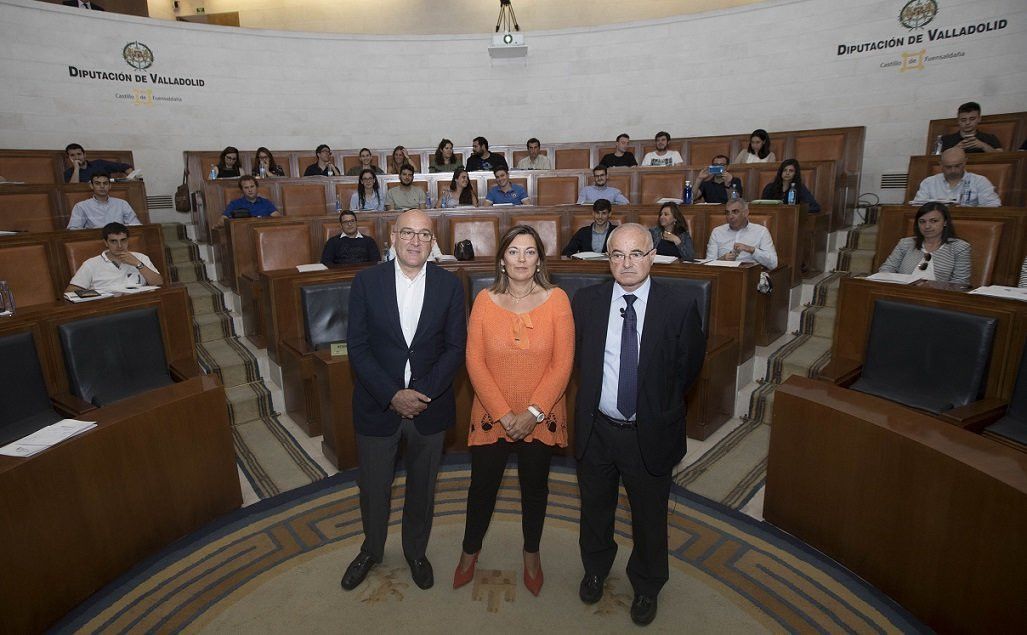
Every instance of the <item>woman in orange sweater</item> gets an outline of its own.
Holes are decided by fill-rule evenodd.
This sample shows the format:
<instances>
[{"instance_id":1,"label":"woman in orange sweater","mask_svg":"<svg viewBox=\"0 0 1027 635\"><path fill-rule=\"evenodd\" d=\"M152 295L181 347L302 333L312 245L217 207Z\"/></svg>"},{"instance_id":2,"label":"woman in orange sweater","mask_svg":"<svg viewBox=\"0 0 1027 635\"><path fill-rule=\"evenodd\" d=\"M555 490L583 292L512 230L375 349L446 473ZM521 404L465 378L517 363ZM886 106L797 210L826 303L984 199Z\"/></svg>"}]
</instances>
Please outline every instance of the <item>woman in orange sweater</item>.
<instances>
[{"instance_id":1,"label":"woman in orange sweater","mask_svg":"<svg viewBox=\"0 0 1027 635\"><path fill-rule=\"evenodd\" d=\"M548 280L543 243L534 228L522 225L511 228L503 238L495 260L495 284L477 294L469 320L466 357L468 373L475 391L468 437L471 459L471 481L468 494L463 553L454 575L454 589L473 579L478 555L493 512L502 476L510 453L517 453L522 506L524 585L537 596L544 581L538 552L548 498L548 478L553 446L567 446L567 420L564 394L573 364L574 325L568 296Z\"/></svg>"}]
</instances>

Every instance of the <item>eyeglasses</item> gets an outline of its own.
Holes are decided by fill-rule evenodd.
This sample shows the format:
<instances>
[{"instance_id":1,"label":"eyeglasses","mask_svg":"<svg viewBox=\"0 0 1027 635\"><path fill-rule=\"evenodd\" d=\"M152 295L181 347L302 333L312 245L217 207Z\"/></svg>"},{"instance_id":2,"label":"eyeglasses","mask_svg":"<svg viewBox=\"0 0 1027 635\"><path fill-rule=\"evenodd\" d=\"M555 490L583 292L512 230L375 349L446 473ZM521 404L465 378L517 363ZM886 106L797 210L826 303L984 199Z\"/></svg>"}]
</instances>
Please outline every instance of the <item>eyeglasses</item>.
<instances>
[{"instance_id":1,"label":"eyeglasses","mask_svg":"<svg viewBox=\"0 0 1027 635\"><path fill-rule=\"evenodd\" d=\"M398 233L400 238L405 241L411 241L416 236L423 242L430 242L433 238L433 233L428 230L415 231L409 228L405 228L398 231Z\"/></svg>"},{"instance_id":2,"label":"eyeglasses","mask_svg":"<svg viewBox=\"0 0 1027 635\"><path fill-rule=\"evenodd\" d=\"M929 253L925 253L923 260L918 267L919 270L924 271L928 268L929 262L931 261L932 255Z\"/></svg>"},{"instance_id":3,"label":"eyeglasses","mask_svg":"<svg viewBox=\"0 0 1027 635\"><path fill-rule=\"evenodd\" d=\"M610 261L616 263L620 263L626 260L629 262L637 262L652 253L656 249L654 248L646 252L643 252L637 249L626 254L618 251L610 253L609 256Z\"/></svg>"}]
</instances>

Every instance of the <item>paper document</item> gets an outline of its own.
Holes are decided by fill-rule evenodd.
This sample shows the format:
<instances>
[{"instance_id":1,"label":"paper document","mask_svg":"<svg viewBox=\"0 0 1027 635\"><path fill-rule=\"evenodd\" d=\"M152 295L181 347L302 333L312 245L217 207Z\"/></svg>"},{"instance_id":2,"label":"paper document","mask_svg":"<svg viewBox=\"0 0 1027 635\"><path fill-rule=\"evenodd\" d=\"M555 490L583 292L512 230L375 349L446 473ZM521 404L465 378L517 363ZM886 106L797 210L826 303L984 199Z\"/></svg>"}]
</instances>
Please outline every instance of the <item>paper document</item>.
<instances>
[{"instance_id":1,"label":"paper document","mask_svg":"<svg viewBox=\"0 0 1027 635\"><path fill-rule=\"evenodd\" d=\"M314 263L312 264L307 264L297 265L296 268L298 272L308 272L328 270L324 264L320 263Z\"/></svg>"},{"instance_id":2,"label":"paper document","mask_svg":"<svg viewBox=\"0 0 1027 635\"><path fill-rule=\"evenodd\" d=\"M918 279L920 279L912 274L904 274L884 272L878 272L866 277L867 280L901 284L908 284Z\"/></svg>"},{"instance_id":3,"label":"paper document","mask_svg":"<svg viewBox=\"0 0 1027 635\"><path fill-rule=\"evenodd\" d=\"M444 254L441 254L434 259L438 262L456 262L457 260L456 256Z\"/></svg>"},{"instance_id":4,"label":"paper document","mask_svg":"<svg viewBox=\"0 0 1027 635\"><path fill-rule=\"evenodd\" d=\"M731 267L737 267L744 263L740 262L742 261L710 260L704 264L712 266Z\"/></svg>"},{"instance_id":5,"label":"paper document","mask_svg":"<svg viewBox=\"0 0 1027 635\"><path fill-rule=\"evenodd\" d=\"M657 199L656 204L672 203L679 204L683 204L683 199L679 198L667 197Z\"/></svg>"},{"instance_id":6,"label":"paper document","mask_svg":"<svg viewBox=\"0 0 1027 635\"><path fill-rule=\"evenodd\" d=\"M1027 302L1027 288L1012 287L997 285L979 287L969 292L972 294L985 295L1010 299L1014 299Z\"/></svg>"},{"instance_id":7,"label":"paper document","mask_svg":"<svg viewBox=\"0 0 1027 635\"><path fill-rule=\"evenodd\" d=\"M669 264L678 262L679 258L673 256L661 255L657 254L654 258L654 263L659 264Z\"/></svg>"},{"instance_id":8,"label":"paper document","mask_svg":"<svg viewBox=\"0 0 1027 635\"><path fill-rule=\"evenodd\" d=\"M608 258L606 254L588 251L589 252L580 252L572 254L572 258L584 260L607 260Z\"/></svg>"},{"instance_id":9,"label":"paper document","mask_svg":"<svg viewBox=\"0 0 1027 635\"><path fill-rule=\"evenodd\" d=\"M0 448L0 455L19 457L25 457L34 455L60 442L96 427L95 423L69 419L65 419L54 424L45 427L21 439Z\"/></svg>"},{"instance_id":10,"label":"paper document","mask_svg":"<svg viewBox=\"0 0 1027 635\"><path fill-rule=\"evenodd\" d=\"M121 293L126 294L133 294L156 290L161 287L149 285L142 285L144 286L130 287L126 287L121 290Z\"/></svg>"}]
</instances>

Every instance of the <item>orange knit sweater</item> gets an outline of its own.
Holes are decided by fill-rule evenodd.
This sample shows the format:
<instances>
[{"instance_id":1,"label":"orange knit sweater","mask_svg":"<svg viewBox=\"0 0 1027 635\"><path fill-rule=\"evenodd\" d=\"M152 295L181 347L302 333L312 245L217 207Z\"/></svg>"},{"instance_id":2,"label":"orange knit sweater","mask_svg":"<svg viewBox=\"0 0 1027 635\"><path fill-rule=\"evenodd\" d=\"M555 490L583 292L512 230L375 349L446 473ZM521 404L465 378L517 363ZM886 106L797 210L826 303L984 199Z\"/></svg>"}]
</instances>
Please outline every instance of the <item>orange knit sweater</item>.
<instances>
[{"instance_id":1,"label":"orange knit sweater","mask_svg":"<svg viewBox=\"0 0 1027 635\"><path fill-rule=\"evenodd\" d=\"M477 294L469 320L466 353L467 370L475 392L470 421L468 445L483 445L510 439L499 420L507 414L524 412L530 404L534 404L547 415L524 440L537 440L548 445L567 446L567 423L565 391L573 364L574 342L574 324L569 300L564 291L555 287L546 301L528 313L516 314L497 306L486 289Z\"/></svg>"}]
</instances>

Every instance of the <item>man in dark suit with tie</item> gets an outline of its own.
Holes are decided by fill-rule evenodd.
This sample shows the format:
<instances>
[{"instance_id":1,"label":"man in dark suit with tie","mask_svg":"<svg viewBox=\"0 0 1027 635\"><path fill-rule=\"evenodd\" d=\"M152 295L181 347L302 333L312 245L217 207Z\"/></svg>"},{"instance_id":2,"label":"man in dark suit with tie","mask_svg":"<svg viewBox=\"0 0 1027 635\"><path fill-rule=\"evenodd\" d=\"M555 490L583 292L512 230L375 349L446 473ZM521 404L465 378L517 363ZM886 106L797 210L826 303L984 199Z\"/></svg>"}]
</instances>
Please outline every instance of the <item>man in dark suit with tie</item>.
<instances>
[{"instance_id":1,"label":"man in dark suit with tie","mask_svg":"<svg viewBox=\"0 0 1027 635\"><path fill-rule=\"evenodd\" d=\"M623 480L631 507L633 548L626 570L635 594L630 613L635 624L648 625L656 615L658 593L668 579L667 513L672 470L685 454L685 393L701 371L706 346L696 301L683 298L649 277L655 250L649 230L633 222L616 228L609 239L608 249L614 281L588 287L574 294L573 305L576 335L576 363L579 382L575 416L575 436L581 506L579 543L585 574L578 591L582 601L590 604L599 601L618 549L613 535L619 482Z\"/></svg>"},{"instance_id":2,"label":"man in dark suit with tie","mask_svg":"<svg viewBox=\"0 0 1027 635\"><path fill-rule=\"evenodd\" d=\"M424 212L414 209L399 216L392 232L392 243L396 248L396 259L358 272L350 291L347 337L348 356L356 378L352 403L359 464L358 480L364 540L359 553L345 572L340 585L350 591L360 584L372 567L383 559L388 527L392 485L400 442L405 439L405 466L407 475L402 525L402 546L414 581L422 590L433 586L433 573L426 550L432 523L437 472L441 459L446 431L455 421L454 376L464 361L466 338L466 314L463 288L456 276L428 261L434 239L431 220Z\"/></svg>"}]
</instances>

